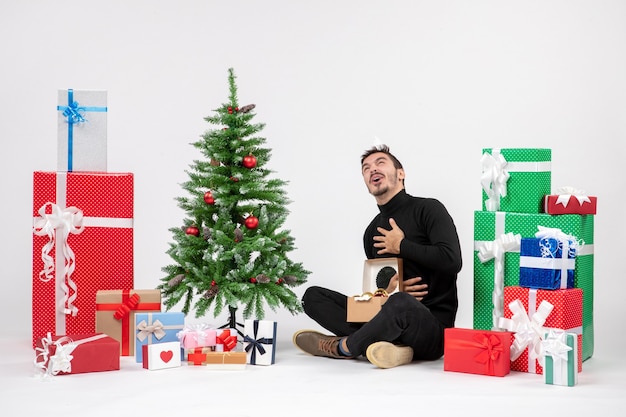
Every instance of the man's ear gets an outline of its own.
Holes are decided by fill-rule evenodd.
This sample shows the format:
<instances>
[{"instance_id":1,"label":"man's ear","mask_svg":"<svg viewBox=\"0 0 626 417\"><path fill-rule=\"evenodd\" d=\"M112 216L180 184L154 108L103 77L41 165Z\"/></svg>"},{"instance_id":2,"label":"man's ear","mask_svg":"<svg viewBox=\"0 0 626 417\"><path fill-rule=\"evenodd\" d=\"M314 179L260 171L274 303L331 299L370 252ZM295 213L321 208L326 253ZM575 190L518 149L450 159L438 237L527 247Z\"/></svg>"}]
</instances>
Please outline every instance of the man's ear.
<instances>
[{"instance_id":1,"label":"man's ear","mask_svg":"<svg viewBox=\"0 0 626 417\"><path fill-rule=\"evenodd\" d=\"M405 172L403 168L399 168L401 169L398 169L398 173L397 175L398 179L403 180L405 179Z\"/></svg>"}]
</instances>

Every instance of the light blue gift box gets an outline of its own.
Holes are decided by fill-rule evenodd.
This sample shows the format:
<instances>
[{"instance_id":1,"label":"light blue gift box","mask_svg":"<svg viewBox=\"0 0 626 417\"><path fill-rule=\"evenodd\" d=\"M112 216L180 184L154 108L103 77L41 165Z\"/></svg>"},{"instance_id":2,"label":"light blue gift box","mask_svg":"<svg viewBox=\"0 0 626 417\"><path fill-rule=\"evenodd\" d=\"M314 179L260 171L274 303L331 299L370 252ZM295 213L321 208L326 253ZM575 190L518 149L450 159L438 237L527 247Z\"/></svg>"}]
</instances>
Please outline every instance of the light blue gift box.
<instances>
[{"instance_id":1,"label":"light blue gift box","mask_svg":"<svg viewBox=\"0 0 626 417\"><path fill-rule=\"evenodd\" d=\"M142 346L152 344L168 342L180 342L176 334L183 329L185 316L183 312L157 312L153 313L135 313L135 358L137 363L142 363ZM183 355L181 350L181 359Z\"/></svg>"}]
</instances>

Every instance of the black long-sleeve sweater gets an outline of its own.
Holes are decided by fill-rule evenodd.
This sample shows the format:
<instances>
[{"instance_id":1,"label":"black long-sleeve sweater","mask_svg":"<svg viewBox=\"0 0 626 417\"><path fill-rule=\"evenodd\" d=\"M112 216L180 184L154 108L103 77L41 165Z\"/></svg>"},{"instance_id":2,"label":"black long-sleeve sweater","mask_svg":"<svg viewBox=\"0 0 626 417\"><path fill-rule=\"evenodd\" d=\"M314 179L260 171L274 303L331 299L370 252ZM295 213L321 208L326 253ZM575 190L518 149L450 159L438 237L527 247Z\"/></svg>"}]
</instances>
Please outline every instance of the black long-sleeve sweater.
<instances>
[{"instance_id":1,"label":"black long-sleeve sweater","mask_svg":"<svg viewBox=\"0 0 626 417\"><path fill-rule=\"evenodd\" d=\"M368 259L384 257L399 257L403 259L403 279L422 277L422 283L428 284L428 295L421 301L445 327L453 327L458 307L456 279L462 265L461 251L456 226L444 205L436 199L413 197L402 190L385 205L378 205L380 212L367 227L363 237L365 253ZM380 234L376 227L391 229L388 218L393 218L405 235L401 243L399 255L386 254L378 255L374 243L373 237Z\"/></svg>"}]
</instances>

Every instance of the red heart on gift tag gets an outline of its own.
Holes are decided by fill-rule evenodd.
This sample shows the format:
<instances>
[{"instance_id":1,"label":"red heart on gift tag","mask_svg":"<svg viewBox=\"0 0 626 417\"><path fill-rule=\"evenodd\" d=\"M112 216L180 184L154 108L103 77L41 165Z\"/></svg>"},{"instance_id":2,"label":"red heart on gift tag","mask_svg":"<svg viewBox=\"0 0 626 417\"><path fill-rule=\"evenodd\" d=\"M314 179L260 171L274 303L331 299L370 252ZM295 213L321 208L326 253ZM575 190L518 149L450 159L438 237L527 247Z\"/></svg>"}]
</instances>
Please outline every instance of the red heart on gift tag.
<instances>
[{"instance_id":1,"label":"red heart on gift tag","mask_svg":"<svg viewBox=\"0 0 626 417\"><path fill-rule=\"evenodd\" d=\"M170 350L166 351L163 351L160 353L160 357L164 363L168 363L173 357L173 352Z\"/></svg>"}]
</instances>

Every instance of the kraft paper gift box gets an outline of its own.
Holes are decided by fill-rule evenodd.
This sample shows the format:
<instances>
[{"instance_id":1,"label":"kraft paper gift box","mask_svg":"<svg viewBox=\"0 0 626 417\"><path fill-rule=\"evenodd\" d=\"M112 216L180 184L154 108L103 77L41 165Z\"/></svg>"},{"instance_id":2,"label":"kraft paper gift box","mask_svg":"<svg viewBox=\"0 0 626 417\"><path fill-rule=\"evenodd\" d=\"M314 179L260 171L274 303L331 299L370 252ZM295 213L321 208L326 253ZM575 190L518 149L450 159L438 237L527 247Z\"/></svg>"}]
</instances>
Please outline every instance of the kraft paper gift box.
<instances>
[{"instance_id":1,"label":"kraft paper gift box","mask_svg":"<svg viewBox=\"0 0 626 417\"><path fill-rule=\"evenodd\" d=\"M501 377L510 373L510 349L512 333L460 328L445 328L444 333L444 371L458 372Z\"/></svg>"},{"instance_id":2,"label":"kraft paper gift box","mask_svg":"<svg viewBox=\"0 0 626 417\"><path fill-rule=\"evenodd\" d=\"M544 380L546 384L553 385L573 386L577 384L578 380L577 357L578 359L578 336L573 333L568 333L557 331L551 331L544 334L544 338L542 342L542 352L544 356Z\"/></svg>"},{"instance_id":3,"label":"kraft paper gift box","mask_svg":"<svg viewBox=\"0 0 626 417\"><path fill-rule=\"evenodd\" d=\"M35 365L41 371L43 376L73 374L116 370L120 370L119 342L105 334L100 333L92 334L68 335L48 335L38 339L35 348L36 356Z\"/></svg>"},{"instance_id":4,"label":"kraft paper gift box","mask_svg":"<svg viewBox=\"0 0 626 417\"><path fill-rule=\"evenodd\" d=\"M545 196L543 202L543 212L556 215L567 214L595 215L597 210L597 197L585 195L583 191L575 189L571 187L564 187L556 191L556 194Z\"/></svg>"},{"instance_id":5,"label":"kraft paper gift box","mask_svg":"<svg viewBox=\"0 0 626 417\"><path fill-rule=\"evenodd\" d=\"M482 193L482 209L488 211L497 211L527 213L540 213L542 209L541 204L545 195L550 194L551 188L551 150L538 148L485 148L481 159L482 171L481 179Z\"/></svg>"},{"instance_id":6,"label":"kraft paper gift box","mask_svg":"<svg viewBox=\"0 0 626 417\"><path fill-rule=\"evenodd\" d=\"M120 342L120 356L131 356L135 354L135 316L137 312L161 312L161 294L160 290L101 290L96 293L95 302L96 314L96 328L98 332L103 332L114 338Z\"/></svg>"},{"instance_id":7,"label":"kraft paper gift box","mask_svg":"<svg viewBox=\"0 0 626 417\"><path fill-rule=\"evenodd\" d=\"M54 334L83 334L95 332L95 292L101 289L132 288L134 284L133 273L133 173L33 172L33 209L32 310L33 347L36 339L50 332Z\"/></svg>"},{"instance_id":8,"label":"kraft paper gift box","mask_svg":"<svg viewBox=\"0 0 626 417\"><path fill-rule=\"evenodd\" d=\"M134 322L135 344L135 361L140 364L143 360L143 346L153 344L169 342L177 342L179 346L177 350L181 356L180 344L177 333L183 329L185 317L184 313L180 312L162 312L158 313L136 313Z\"/></svg>"},{"instance_id":9,"label":"kraft paper gift box","mask_svg":"<svg viewBox=\"0 0 626 417\"><path fill-rule=\"evenodd\" d=\"M247 319L244 323L244 331L243 348L247 355L247 363L254 365L271 365L275 363L276 343L277 322L266 320L255 320Z\"/></svg>"},{"instance_id":10,"label":"kraft paper gift box","mask_svg":"<svg viewBox=\"0 0 626 417\"><path fill-rule=\"evenodd\" d=\"M388 296L386 294L376 295L370 293L366 293L359 296L348 297L347 302L347 322L362 323L367 322L373 318L381 309L383 304L388 300Z\"/></svg>"},{"instance_id":11,"label":"kraft paper gift box","mask_svg":"<svg viewBox=\"0 0 626 417\"><path fill-rule=\"evenodd\" d=\"M152 344L146 344L142 345L142 367L149 370L156 370L179 367L181 366L180 343L177 341Z\"/></svg>"},{"instance_id":12,"label":"kraft paper gift box","mask_svg":"<svg viewBox=\"0 0 626 417\"><path fill-rule=\"evenodd\" d=\"M246 352L242 351L215 352L212 347L199 347L186 350L188 366L203 366L215 370L242 370L246 368L247 358Z\"/></svg>"},{"instance_id":13,"label":"kraft paper gift box","mask_svg":"<svg viewBox=\"0 0 626 417\"><path fill-rule=\"evenodd\" d=\"M515 332L511 348L511 370L539 374L543 374L542 357L541 349L544 332L551 330L559 330L576 334L578 347L577 366L578 373L582 371L582 353L581 348L585 336L582 332L582 310L584 294L581 289L548 290L532 289L516 286L504 288L504 298L505 306L504 317L500 319L500 327Z\"/></svg>"},{"instance_id":14,"label":"kraft paper gift box","mask_svg":"<svg viewBox=\"0 0 626 417\"><path fill-rule=\"evenodd\" d=\"M383 258L367 259L364 261L362 282L362 291L373 293L379 289L383 289L390 295L401 290L401 286L403 279L403 260L400 258L391 257L389 258ZM398 274L398 286L390 287L390 280L394 272Z\"/></svg>"},{"instance_id":15,"label":"kraft paper gift box","mask_svg":"<svg viewBox=\"0 0 626 417\"><path fill-rule=\"evenodd\" d=\"M520 274L519 285L524 287L549 290L574 288L574 275L577 244L570 240L560 240L552 238L522 238L520 249Z\"/></svg>"},{"instance_id":16,"label":"kraft paper gift box","mask_svg":"<svg viewBox=\"0 0 626 417\"><path fill-rule=\"evenodd\" d=\"M504 286L519 286L520 258L519 249L506 250L511 239L509 233L519 234L521 238L534 238L539 226L559 229L565 234L575 236L580 242L576 256L574 276L574 286L584 291L583 308L583 360L592 357L594 345L593 303L594 297L594 215L557 215L474 211L474 260L473 271L474 277L473 328L491 330L497 327L497 320L502 314L504 308L503 295ZM487 257L483 263L480 257L480 253ZM499 258L492 256L498 252ZM498 248L503 250L494 251Z\"/></svg>"},{"instance_id":17,"label":"kraft paper gift box","mask_svg":"<svg viewBox=\"0 0 626 417\"><path fill-rule=\"evenodd\" d=\"M107 172L107 91L76 90L58 90L57 121L58 130L57 135L58 147L57 156L57 171Z\"/></svg>"},{"instance_id":18,"label":"kraft paper gift box","mask_svg":"<svg viewBox=\"0 0 626 417\"><path fill-rule=\"evenodd\" d=\"M201 324L186 325L177 335L181 345L184 349L190 349L198 347L207 347L216 346L216 342L217 330L204 323L199 323Z\"/></svg>"}]
</instances>

